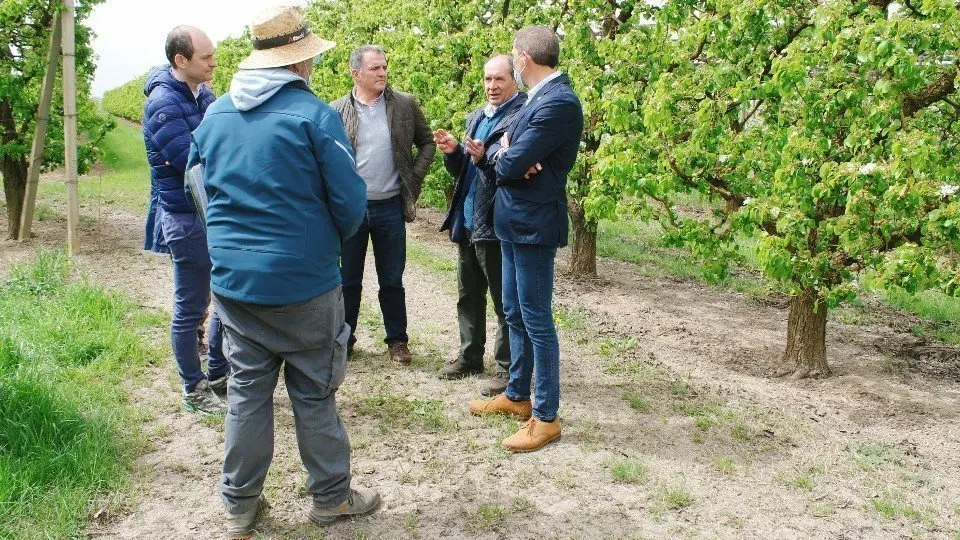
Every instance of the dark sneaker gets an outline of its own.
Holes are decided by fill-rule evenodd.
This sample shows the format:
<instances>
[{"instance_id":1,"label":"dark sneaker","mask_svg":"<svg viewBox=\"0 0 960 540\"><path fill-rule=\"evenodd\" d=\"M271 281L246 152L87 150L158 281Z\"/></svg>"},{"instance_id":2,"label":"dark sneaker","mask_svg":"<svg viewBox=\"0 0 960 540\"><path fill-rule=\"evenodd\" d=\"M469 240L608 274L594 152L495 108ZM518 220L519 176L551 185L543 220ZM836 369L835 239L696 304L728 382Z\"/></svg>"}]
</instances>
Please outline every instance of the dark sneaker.
<instances>
[{"instance_id":1,"label":"dark sneaker","mask_svg":"<svg viewBox=\"0 0 960 540\"><path fill-rule=\"evenodd\" d=\"M226 403L227 397L227 386L229 375L224 375L224 376L209 381L209 387L220 400Z\"/></svg>"},{"instance_id":2,"label":"dark sneaker","mask_svg":"<svg viewBox=\"0 0 960 540\"><path fill-rule=\"evenodd\" d=\"M461 363L457 357L447 363L445 366L438 371L438 377L445 380L460 379L472 375L483 373L483 366L467 366Z\"/></svg>"},{"instance_id":3,"label":"dark sneaker","mask_svg":"<svg viewBox=\"0 0 960 540\"><path fill-rule=\"evenodd\" d=\"M204 378L195 388L192 392L186 393L183 397L182 402L183 408L191 412L195 412L207 415L224 415L228 411L226 406L211 389L208 381Z\"/></svg>"},{"instance_id":4,"label":"dark sneaker","mask_svg":"<svg viewBox=\"0 0 960 540\"><path fill-rule=\"evenodd\" d=\"M370 489L351 489L348 499L339 505L332 507L321 507L315 502L308 516L309 520L318 525L327 525L335 522L342 518L362 515L372 512L380 506L380 497L378 493Z\"/></svg>"},{"instance_id":5,"label":"dark sneaker","mask_svg":"<svg viewBox=\"0 0 960 540\"><path fill-rule=\"evenodd\" d=\"M497 373L494 377L488 380L481 392L483 396L492 397L504 392L509 380L509 373Z\"/></svg>"},{"instance_id":6,"label":"dark sneaker","mask_svg":"<svg viewBox=\"0 0 960 540\"><path fill-rule=\"evenodd\" d=\"M391 359L402 364L410 364L412 361L412 355L407 344L403 342L398 342L388 346L389 354Z\"/></svg>"},{"instance_id":7,"label":"dark sneaker","mask_svg":"<svg viewBox=\"0 0 960 540\"><path fill-rule=\"evenodd\" d=\"M228 513L227 523L227 538L230 540L249 540L256 532L254 526L267 508L269 508L269 504L262 493L253 508L244 513L236 514Z\"/></svg>"}]
</instances>

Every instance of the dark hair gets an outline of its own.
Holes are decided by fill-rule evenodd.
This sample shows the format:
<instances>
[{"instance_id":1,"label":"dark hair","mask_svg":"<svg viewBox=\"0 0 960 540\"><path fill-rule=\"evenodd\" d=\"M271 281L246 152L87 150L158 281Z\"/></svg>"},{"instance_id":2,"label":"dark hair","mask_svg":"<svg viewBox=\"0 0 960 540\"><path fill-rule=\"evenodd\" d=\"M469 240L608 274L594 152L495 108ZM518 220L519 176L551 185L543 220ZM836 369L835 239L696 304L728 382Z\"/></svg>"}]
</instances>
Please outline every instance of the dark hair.
<instances>
[{"instance_id":1,"label":"dark hair","mask_svg":"<svg viewBox=\"0 0 960 540\"><path fill-rule=\"evenodd\" d=\"M194 51L191 35L187 26L177 26L167 34L165 48L166 56L171 66L175 68L175 56L179 54L183 56L188 60L192 59Z\"/></svg>"},{"instance_id":2,"label":"dark hair","mask_svg":"<svg viewBox=\"0 0 960 540\"><path fill-rule=\"evenodd\" d=\"M558 64L560 51L559 40L554 30L546 26L530 26L519 30L515 37L514 46L518 52L526 52L536 64L552 68L556 68Z\"/></svg>"}]
</instances>

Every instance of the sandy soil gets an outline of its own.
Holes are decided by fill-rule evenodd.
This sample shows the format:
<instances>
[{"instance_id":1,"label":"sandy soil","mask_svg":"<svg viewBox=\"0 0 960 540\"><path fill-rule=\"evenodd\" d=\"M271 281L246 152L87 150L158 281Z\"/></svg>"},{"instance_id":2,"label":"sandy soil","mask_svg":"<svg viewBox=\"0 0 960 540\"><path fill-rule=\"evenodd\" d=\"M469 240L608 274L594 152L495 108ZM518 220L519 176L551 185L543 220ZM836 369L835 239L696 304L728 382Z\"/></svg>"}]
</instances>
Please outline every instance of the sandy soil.
<instances>
[{"instance_id":1,"label":"sandy soil","mask_svg":"<svg viewBox=\"0 0 960 540\"><path fill-rule=\"evenodd\" d=\"M772 377L785 331L786 310L697 283L641 276L627 263L600 261L601 280L579 280L562 272L567 254L562 252L556 291L557 319L561 334L563 440L537 453L513 456L499 449L499 441L517 427L515 421L471 418L464 402L476 396L483 380L438 381L434 371L457 350L455 271L411 257L405 277L413 351L418 356L411 368L392 365L383 353L372 263L366 276L358 353L339 398L342 416L352 438L355 482L381 490L385 504L377 514L320 529L304 523L308 504L285 390L278 388L276 453L265 491L273 506L261 530L269 538L960 538L960 429L957 425L960 382L919 374L902 351L909 338L891 312L863 327L830 322L827 354L836 374L829 379L794 382ZM138 405L155 412L144 427L153 448L137 462L133 495L123 495L122 513L101 515L88 533L97 538L220 538L224 515L215 489L223 450L222 426L181 411L173 359L162 359L132 388ZM80 265L89 279L132 295L146 308L170 309L171 273L168 260L140 252L142 218L123 210L109 210L82 230ZM446 263L455 259L454 247L437 233L438 213L426 210L408 230L410 244ZM29 246L0 240L0 274L6 273L9 261L28 259L37 247L61 243L65 224L48 220L37 224L37 237ZM633 476L619 471L625 463L636 465Z\"/></svg>"}]
</instances>

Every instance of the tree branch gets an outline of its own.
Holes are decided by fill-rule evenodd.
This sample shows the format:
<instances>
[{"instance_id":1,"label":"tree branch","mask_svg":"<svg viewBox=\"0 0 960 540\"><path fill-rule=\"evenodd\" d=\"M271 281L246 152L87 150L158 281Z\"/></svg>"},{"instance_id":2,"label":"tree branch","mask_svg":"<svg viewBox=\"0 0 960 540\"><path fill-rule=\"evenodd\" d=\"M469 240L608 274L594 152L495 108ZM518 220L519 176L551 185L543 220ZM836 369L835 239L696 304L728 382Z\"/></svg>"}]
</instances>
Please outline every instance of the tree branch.
<instances>
[{"instance_id":1,"label":"tree branch","mask_svg":"<svg viewBox=\"0 0 960 540\"><path fill-rule=\"evenodd\" d=\"M932 104L942 100L952 94L956 89L955 84L956 74L955 69L945 73L913 95L909 95L904 98L902 109L902 114L907 118L913 117L916 113Z\"/></svg>"},{"instance_id":2,"label":"tree branch","mask_svg":"<svg viewBox=\"0 0 960 540\"><path fill-rule=\"evenodd\" d=\"M917 17L925 20L928 16L919 11L912 3L911 0L904 0L904 5Z\"/></svg>"}]
</instances>

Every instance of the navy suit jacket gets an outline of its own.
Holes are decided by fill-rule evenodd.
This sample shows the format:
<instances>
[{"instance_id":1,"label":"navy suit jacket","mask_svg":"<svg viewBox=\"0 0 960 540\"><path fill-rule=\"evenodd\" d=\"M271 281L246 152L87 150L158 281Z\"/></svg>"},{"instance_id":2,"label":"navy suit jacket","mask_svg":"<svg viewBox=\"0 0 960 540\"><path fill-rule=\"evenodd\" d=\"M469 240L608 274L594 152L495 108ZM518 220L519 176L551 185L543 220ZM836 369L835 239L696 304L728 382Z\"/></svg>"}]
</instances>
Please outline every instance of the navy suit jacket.
<instances>
[{"instance_id":1,"label":"navy suit jacket","mask_svg":"<svg viewBox=\"0 0 960 540\"><path fill-rule=\"evenodd\" d=\"M494 215L494 226L498 239L507 242L562 247L567 245L569 232L566 193L567 176L574 166L584 127L583 111L579 99L571 88L567 75L560 75L543 86L529 103L518 112L508 131L510 146L498 156L495 168L498 185ZM530 179L523 179L524 174L538 162L543 169Z\"/></svg>"}]
</instances>

